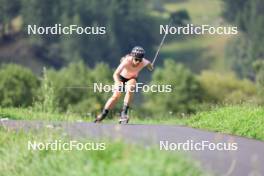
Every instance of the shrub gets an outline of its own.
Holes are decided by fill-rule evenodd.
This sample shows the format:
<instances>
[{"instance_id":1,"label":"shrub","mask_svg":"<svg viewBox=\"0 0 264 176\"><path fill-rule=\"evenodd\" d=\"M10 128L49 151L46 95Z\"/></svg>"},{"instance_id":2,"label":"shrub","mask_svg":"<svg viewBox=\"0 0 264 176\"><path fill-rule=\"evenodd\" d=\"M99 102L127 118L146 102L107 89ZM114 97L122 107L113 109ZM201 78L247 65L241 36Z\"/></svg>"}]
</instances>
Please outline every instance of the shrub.
<instances>
[{"instance_id":1,"label":"shrub","mask_svg":"<svg viewBox=\"0 0 264 176\"><path fill-rule=\"evenodd\" d=\"M163 68L157 68L154 73L150 84L157 84L172 85L172 92L166 93L154 93L150 92L145 94L145 107L150 111L157 113L165 112L165 113L169 112L170 114L177 113L187 113L194 112L198 103L202 101L203 93L201 87L199 83L195 77L191 72L191 71L184 67L183 65L175 63L173 60L166 60Z\"/></svg>"},{"instance_id":2,"label":"shrub","mask_svg":"<svg viewBox=\"0 0 264 176\"><path fill-rule=\"evenodd\" d=\"M20 107L18 106L24 107L32 105L33 100L35 95L36 95L36 91L39 85L39 83L37 77L28 69L18 65L12 64L6 64L8 65L3 65L0 70L0 105L4 107L9 107L11 106L16 107Z\"/></svg>"},{"instance_id":3,"label":"shrub","mask_svg":"<svg viewBox=\"0 0 264 176\"><path fill-rule=\"evenodd\" d=\"M59 71L48 70L47 74L51 82L54 86L54 95L60 111L68 111L85 113L90 112L96 112L102 108L108 95L105 93L94 93L93 88L93 83L100 82L104 84L112 82L112 72L110 68L105 64L101 63L97 64L94 69L88 68L84 63L81 62L77 63L73 63Z\"/></svg>"},{"instance_id":4,"label":"shrub","mask_svg":"<svg viewBox=\"0 0 264 176\"><path fill-rule=\"evenodd\" d=\"M236 77L235 74L231 73L218 73L211 71L204 71L198 76L198 80L200 81L202 87L206 93L207 94L206 99L206 101L217 103L238 103L248 101L255 101L256 99L256 88L254 84L250 81L246 79L241 80Z\"/></svg>"},{"instance_id":5,"label":"shrub","mask_svg":"<svg viewBox=\"0 0 264 176\"><path fill-rule=\"evenodd\" d=\"M34 110L41 112L48 112L52 113L56 112L58 108L54 93L54 88L53 84L47 74L47 71L45 67L43 69L43 76L42 76L40 89L38 91L38 95L35 102L34 103Z\"/></svg>"}]
</instances>

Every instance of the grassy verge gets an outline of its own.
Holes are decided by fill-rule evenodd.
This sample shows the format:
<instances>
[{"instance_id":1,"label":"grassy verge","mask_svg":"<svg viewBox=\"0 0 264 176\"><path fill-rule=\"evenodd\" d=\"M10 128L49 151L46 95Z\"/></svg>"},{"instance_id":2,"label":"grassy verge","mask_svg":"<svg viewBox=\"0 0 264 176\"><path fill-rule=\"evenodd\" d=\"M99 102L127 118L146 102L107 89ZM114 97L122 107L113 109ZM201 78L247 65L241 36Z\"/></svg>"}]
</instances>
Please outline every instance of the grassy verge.
<instances>
[{"instance_id":1,"label":"grassy verge","mask_svg":"<svg viewBox=\"0 0 264 176\"><path fill-rule=\"evenodd\" d=\"M184 124L190 126L197 128L208 129L208 130L221 132L238 135L261 140L264 140L264 107L244 106L231 106L227 107L219 108L209 112L203 112L183 121Z\"/></svg>"},{"instance_id":2,"label":"grassy verge","mask_svg":"<svg viewBox=\"0 0 264 176\"><path fill-rule=\"evenodd\" d=\"M30 133L7 131L0 129L0 175L11 176L33 176L37 175L41 176L52 175L77 175L101 176L105 175L126 176L134 175L146 176L153 175L157 176L194 175L192 176L204 175L199 168L198 166L181 155L183 154L163 152L153 148L144 148L140 146L132 145L128 145L121 142L116 142L106 143L106 150L97 151L75 150L69 151L55 150L27 150L28 141L46 142L48 141L61 140L64 142L69 142L67 138L58 137L59 135L52 132Z\"/></svg>"},{"instance_id":3,"label":"grassy verge","mask_svg":"<svg viewBox=\"0 0 264 176\"><path fill-rule=\"evenodd\" d=\"M172 124L183 125L207 130L237 135L251 138L260 140L264 140L264 108L260 106L259 107L248 105L237 105L235 106L218 107L212 110L198 113L189 117L181 118L164 118L152 119L140 120L136 119L134 123L158 124Z\"/></svg>"},{"instance_id":4,"label":"grassy verge","mask_svg":"<svg viewBox=\"0 0 264 176\"><path fill-rule=\"evenodd\" d=\"M71 113L66 114L39 112L33 111L32 109L18 108L0 108L0 118L6 118L16 120L35 120L60 121L76 121L83 120L80 115L74 114L69 114Z\"/></svg>"},{"instance_id":5,"label":"grassy verge","mask_svg":"<svg viewBox=\"0 0 264 176\"><path fill-rule=\"evenodd\" d=\"M139 118L131 117L131 123L140 124L167 124L184 125L196 128L225 133L237 135L256 139L260 140L264 140L264 108L259 106L259 107L248 105L239 105L235 106L218 107L212 110L198 113L189 117L180 118L178 117L172 117L168 118L164 117L156 118ZM41 113L34 112L30 110L24 109L10 108L12 109L6 108L8 109L0 109L0 118L18 119L35 120L69 121L90 121L94 120L91 117L87 118L83 118L78 115L70 114L63 114ZM117 123L117 118L113 119L105 119L104 123Z\"/></svg>"}]
</instances>

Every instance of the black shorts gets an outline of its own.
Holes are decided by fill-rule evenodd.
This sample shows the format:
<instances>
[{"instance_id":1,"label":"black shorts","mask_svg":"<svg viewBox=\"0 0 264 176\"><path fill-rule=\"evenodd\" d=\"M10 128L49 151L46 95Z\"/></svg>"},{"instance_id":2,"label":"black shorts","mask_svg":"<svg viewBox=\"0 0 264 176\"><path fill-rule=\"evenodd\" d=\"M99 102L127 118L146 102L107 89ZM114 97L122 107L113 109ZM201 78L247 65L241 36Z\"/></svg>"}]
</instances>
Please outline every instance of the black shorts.
<instances>
[{"instance_id":1,"label":"black shorts","mask_svg":"<svg viewBox=\"0 0 264 176\"><path fill-rule=\"evenodd\" d=\"M125 83L132 79L135 79L137 82L137 78L130 78L128 79L120 75L119 76L119 80L123 83Z\"/></svg>"},{"instance_id":2,"label":"black shorts","mask_svg":"<svg viewBox=\"0 0 264 176\"><path fill-rule=\"evenodd\" d=\"M119 74L119 79L123 84L124 85L120 86L118 90L121 92L126 92L126 82L127 82L132 79L136 79L137 82L137 78L132 78L128 79L120 75Z\"/></svg>"}]
</instances>

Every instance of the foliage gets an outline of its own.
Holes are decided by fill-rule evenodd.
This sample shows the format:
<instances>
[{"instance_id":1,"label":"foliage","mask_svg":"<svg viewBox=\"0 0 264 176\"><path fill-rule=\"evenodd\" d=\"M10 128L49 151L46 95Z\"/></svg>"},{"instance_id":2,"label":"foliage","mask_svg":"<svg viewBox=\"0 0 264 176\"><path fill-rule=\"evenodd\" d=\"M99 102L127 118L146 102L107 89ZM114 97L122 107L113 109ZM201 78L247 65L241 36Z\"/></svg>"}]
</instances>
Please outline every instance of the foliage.
<instances>
[{"instance_id":1,"label":"foliage","mask_svg":"<svg viewBox=\"0 0 264 176\"><path fill-rule=\"evenodd\" d=\"M18 15L20 10L21 6L20 0L15 0L11 1L5 0L0 0L0 5L1 3L0 10L0 24L1 28L0 29L0 40L2 36L3 37L7 36L11 31L11 23L12 19Z\"/></svg>"},{"instance_id":2,"label":"foliage","mask_svg":"<svg viewBox=\"0 0 264 176\"><path fill-rule=\"evenodd\" d=\"M227 42L226 48L225 51L225 58L226 62L232 70L234 70L237 75L242 78L244 77L248 77L249 78L254 79L255 76L253 71L252 64L253 60L252 59L252 51L250 47L247 47L250 45L250 41L244 37L245 36L241 34L241 35Z\"/></svg>"},{"instance_id":3,"label":"foliage","mask_svg":"<svg viewBox=\"0 0 264 176\"><path fill-rule=\"evenodd\" d=\"M186 21L190 21L190 17L187 11L185 10L180 10L176 12L172 12L171 15L172 20L173 18L173 24L178 26L182 26L186 24Z\"/></svg>"},{"instance_id":4,"label":"foliage","mask_svg":"<svg viewBox=\"0 0 264 176\"><path fill-rule=\"evenodd\" d=\"M66 26L74 24L80 26L86 27L97 26L102 26L106 27L106 34L102 35L38 35L30 36L36 49L36 54L40 57L60 64L74 60L82 60L91 65L93 65L95 61L107 61L112 60L112 66L117 63L119 59L113 60L113 58L118 58L125 53L126 53L135 45L143 45L150 54L157 41L157 36L152 27L156 25L154 17L153 19L147 12L146 2L143 0L116 0L112 1L104 0L99 1L95 0L80 0L76 2L72 2L71 0L62 0L54 1L50 0L46 1L36 0L24 0L22 8L22 14L25 25L30 24L35 24L39 26L52 26L57 23Z\"/></svg>"},{"instance_id":5,"label":"foliage","mask_svg":"<svg viewBox=\"0 0 264 176\"><path fill-rule=\"evenodd\" d=\"M261 103L264 103L264 61L262 60L257 60L253 65L257 76L256 77L256 83L259 96L261 99Z\"/></svg>"},{"instance_id":6,"label":"foliage","mask_svg":"<svg viewBox=\"0 0 264 176\"><path fill-rule=\"evenodd\" d=\"M253 72L252 65L255 61L259 59L263 59L264 53L263 49L264 41L264 31L261 29L264 25L264 12L262 8L264 5L264 1L260 0L242 0L236 1L228 0L224 0L225 6L224 17L232 23L238 26L242 33L238 37L240 38L233 39L236 41L230 43L227 47L228 48L227 57L231 62L231 65L240 76L244 77L246 76L250 78L254 78Z\"/></svg>"},{"instance_id":7,"label":"foliage","mask_svg":"<svg viewBox=\"0 0 264 176\"><path fill-rule=\"evenodd\" d=\"M102 109L106 99L109 95L108 93L101 92L94 92L93 88L93 83L111 84L112 80L112 72L108 66L108 65L101 63L96 65L94 69L88 68L82 61L77 63L73 63L59 71L49 70L47 74L54 86L54 92L55 100L58 104L58 106L60 111L67 111L67 110L75 112L86 113L93 113L97 112Z\"/></svg>"},{"instance_id":8,"label":"foliage","mask_svg":"<svg viewBox=\"0 0 264 176\"><path fill-rule=\"evenodd\" d=\"M58 108L57 105L55 98L54 91L54 87L52 82L51 82L49 77L48 77L46 68L44 66L43 73L43 77L41 82L41 86L38 92L38 96L34 104L34 108L36 111L45 112L56 112Z\"/></svg>"},{"instance_id":9,"label":"foliage","mask_svg":"<svg viewBox=\"0 0 264 176\"><path fill-rule=\"evenodd\" d=\"M186 68L183 65L175 63L173 60L165 60L164 67L162 68L157 68L153 74L152 80L149 84L172 85L172 92L160 93L150 92L145 94L145 107L150 111L156 113L164 112L167 113L187 113L194 112L198 103L202 101L203 96L203 92L200 85L198 81L192 73Z\"/></svg>"},{"instance_id":10,"label":"foliage","mask_svg":"<svg viewBox=\"0 0 264 176\"><path fill-rule=\"evenodd\" d=\"M29 69L17 65L11 64L7 64L9 65L3 65L0 70L0 105L4 107L10 107L8 106L19 107L24 107L32 105L33 100L36 95L37 88L39 87L39 82L37 78Z\"/></svg>"},{"instance_id":11,"label":"foliage","mask_svg":"<svg viewBox=\"0 0 264 176\"><path fill-rule=\"evenodd\" d=\"M239 80L232 72L228 73L218 73L210 71L203 71L198 77L200 83L207 95L206 97L206 101L216 103L237 103L246 102L244 101L250 102L255 101L257 96L256 93L256 88L253 82L250 81L246 79L242 80Z\"/></svg>"}]
</instances>

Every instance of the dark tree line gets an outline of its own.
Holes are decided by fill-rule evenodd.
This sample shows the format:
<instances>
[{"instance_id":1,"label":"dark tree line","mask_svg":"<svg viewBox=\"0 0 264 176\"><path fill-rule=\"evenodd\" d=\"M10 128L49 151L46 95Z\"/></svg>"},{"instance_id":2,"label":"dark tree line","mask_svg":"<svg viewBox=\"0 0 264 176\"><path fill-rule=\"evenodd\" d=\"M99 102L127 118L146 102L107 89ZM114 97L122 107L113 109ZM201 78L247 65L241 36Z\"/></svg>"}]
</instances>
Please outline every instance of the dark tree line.
<instances>
[{"instance_id":1,"label":"dark tree line","mask_svg":"<svg viewBox=\"0 0 264 176\"><path fill-rule=\"evenodd\" d=\"M2 35L7 34L8 25L14 17L21 16L23 20L23 28L25 31L27 24L35 24L41 26L52 26L57 23L66 26L73 24L81 26L105 26L107 30L106 35L68 35L45 35L29 36L35 50L36 56L61 64L67 63L78 60L83 60L90 65L94 65L95 62L102 61L115 65L121 56L130 50L133 45L143 45L151 56L154 45L158 43L157 38L159 38L158 31L154 30L156 24L154 18L149 15L147 6L145 0L74 0L16 0L14 1L0 0L0 28Z\"/></svg>"},{"instance_id":2,"label":"dark tree line","mask_svg":"<svg viewBox=\"0 0 264 176\"><path fill-rule=\"evenodd\" d=\"M240 36L231 42L228 48L228 58L231 59L232 66L241 77L248 77L255 80L255 75L253 71L253 64L258 60L264 60L264 48L263 50L264 42L264 33L263 29L264 25L264 0L235 0L237 1L229 0L223 0L225 5L224 12L224 17L231 23L238 26L241 32Z\"/></svg>"}]
</instances>

